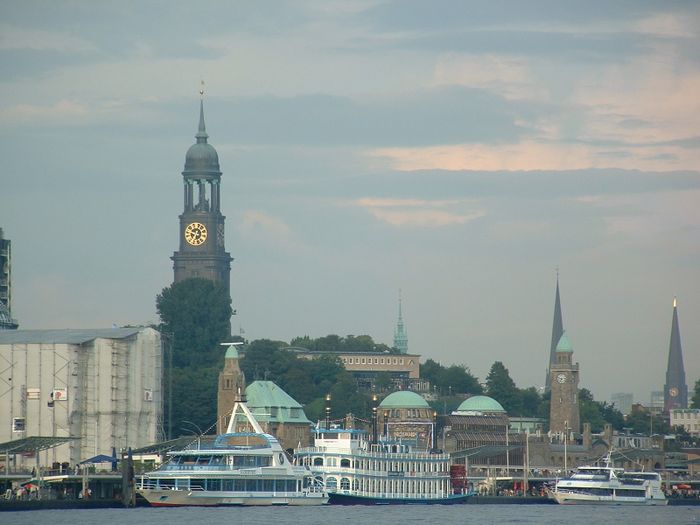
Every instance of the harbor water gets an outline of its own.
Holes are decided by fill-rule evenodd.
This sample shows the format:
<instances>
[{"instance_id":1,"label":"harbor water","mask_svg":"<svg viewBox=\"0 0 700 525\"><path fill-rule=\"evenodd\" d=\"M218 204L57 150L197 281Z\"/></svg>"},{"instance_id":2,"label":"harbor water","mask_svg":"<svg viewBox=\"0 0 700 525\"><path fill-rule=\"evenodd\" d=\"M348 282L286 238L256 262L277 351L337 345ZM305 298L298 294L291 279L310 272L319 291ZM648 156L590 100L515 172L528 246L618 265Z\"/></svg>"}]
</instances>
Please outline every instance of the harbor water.
<instances>
[{"instance_id":1,"label":"harbor water","mask_svg":"<svg viewBox=\"0 0 700 525\"><path fill-rule=\"evenodd\" d=\"M593 523L605 523L645 525L700 525L700 507L667 506L663 507L530 505L458 505L454 506L358 506L288 507L144 508L122 509L46 510L0 513L0 521L4 525L33 525L40 524L63 525L121 525L125 523L135 523L141 525L218 525L224 523L255 525L317 525L364 524L371 523L376 525L409 524L431 525L464 524L531 524L564 523L568 525L589 525Z\"/></svg>"}]
</instances>

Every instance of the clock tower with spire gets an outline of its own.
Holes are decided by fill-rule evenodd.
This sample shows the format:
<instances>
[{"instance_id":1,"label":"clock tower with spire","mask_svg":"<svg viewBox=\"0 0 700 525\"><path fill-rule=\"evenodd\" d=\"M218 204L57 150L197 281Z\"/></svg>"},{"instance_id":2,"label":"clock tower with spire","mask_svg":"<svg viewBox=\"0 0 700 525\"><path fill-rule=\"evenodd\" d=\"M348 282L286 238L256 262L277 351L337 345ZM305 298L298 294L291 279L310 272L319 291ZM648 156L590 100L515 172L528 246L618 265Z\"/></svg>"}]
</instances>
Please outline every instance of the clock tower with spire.
<instances>
[{"instance_id":1,"label":"clock tower with spire","mask_svg":"<svg viewBox=\"0 0 700 525\"><path fill-rule=\"evenodd\" d=\"M190 278L204 278L223 284L230 296L230 271L232 258L225 248L224 226L225 218L221 212L220 182L221 178L218 155L214 147L207 142L208 138L205 125L203 106L203 89L201 94L199 123L196 142L187 150L183 175L184 204L182 213L179 217L179 250L173 253L174 283Z\"/></svg>"},{"instance_id":2,"label":"clock tower with spire","mask_svg":"<svg viewBox=\"0 0 700 525\"><path fill-rule=\"evenodd\" d=\"M579 364L573 362L573 349L565 330L555 347L555 362L550 365L550 432L563 435L568 440L571 433L580 433L580 418L578 392L579 380Z\"/></svg>"}]
</instances>

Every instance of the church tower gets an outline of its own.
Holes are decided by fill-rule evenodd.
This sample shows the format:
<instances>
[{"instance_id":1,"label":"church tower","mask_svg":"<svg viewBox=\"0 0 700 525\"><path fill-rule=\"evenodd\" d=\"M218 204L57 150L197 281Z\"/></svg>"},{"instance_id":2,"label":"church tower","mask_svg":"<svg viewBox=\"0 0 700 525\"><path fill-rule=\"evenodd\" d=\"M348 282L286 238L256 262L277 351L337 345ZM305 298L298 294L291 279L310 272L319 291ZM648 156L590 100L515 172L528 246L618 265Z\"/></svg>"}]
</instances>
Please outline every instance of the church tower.
<instances>
[{"instance_id":1,"label":"church tower","mask_svg":"<svg viewBox=\"0 0 700 525\"><path fill-rule=\"evenodd\" d=\"M664 388L664 412L669 413L671 409L678 408L687 408L688 404L688 391L686 383L681 343L677 310L677 301L674 297L673 306L673 314L668 359L666 378L666 382Z\"/></svg>"},{"instance_id":2,"label":"church tower","mask_svg":"<svg viewBox=\"0 0 700 525\"><path fill-rule=\"evenodd\" d=\"M229 420L233 407L235 401L244 396L246 387L245 376L239 365L239 353L236 345L232 344L227 350L225 356L223 369L219 374L217 404L217 434L222 434L226 432Z\"/></svg>"},{"instance_id":3,"label":"church tower","mask_svg":"<svg viewBox=\"0 0 700 525\"><path fill-rule=\"evenodd\" d=\"M398 319L394 335L394 341L393 346L402 354L408 354L408 339L403 320L402 315L402 307L401 292L399 292L399 300Z\"/></svg>"},{"instance_id":4,"label":"church tower","mask_svg":"<svg viewBox=\"0 0 700 525\"><path fill-rule=\"evenodd\" d=\"M556 286L555 303L550 350L549 364L547 369L545 385L545 391L549 391L551 387L551 369L552 365L556 364L556 348L564 332L560 299L559 285L558 270L557 271L557 279Z\"/></svg>"},{"instance_id":5,"label":"church tower","mask_svg":"<svg viewBox=\"0 0 700 525\"><path fill-rule=\"evenodd\" d=\"M580 420L578 395L579 375L579 363L573 363L573 349L565 331L559 340L555 349L555 363L550 366L550 383L551 387L550 410L550 432L569 435L580 431Z\"/></svg>"},{"instance_id":6,"label":"church tower","mask_svg":"<svg viewBox=\"0 0 700 525\"><path fill-rule=\"evenodd\" d=\"M230 271L232 259L224 244L224 228L225 218L221 212L220 188L221 178L218 155L214 147L207 142L208 136L206 132L203 108L203 100L200 100L200 112L198 132L195 136L196 141L186 153L185 167L182 173L184 185L184 204L183 211L179 218L179 250L173 254L174 282L196 277L208 279L223 284L230 295Z\"/></svg>"}]
</instances>

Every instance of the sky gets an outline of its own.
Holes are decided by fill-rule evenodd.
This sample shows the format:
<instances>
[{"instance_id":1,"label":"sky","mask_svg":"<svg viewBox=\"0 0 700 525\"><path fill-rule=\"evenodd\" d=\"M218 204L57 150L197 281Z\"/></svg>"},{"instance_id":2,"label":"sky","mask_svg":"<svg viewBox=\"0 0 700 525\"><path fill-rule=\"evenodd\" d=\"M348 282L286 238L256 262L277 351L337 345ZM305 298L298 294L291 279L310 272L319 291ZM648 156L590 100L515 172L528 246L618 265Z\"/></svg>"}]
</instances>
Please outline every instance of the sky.
<instances>
[{"instance_id":1,"label":"sky","mask_svg":"<svg viewBox=\"0 0 700 525\"><path fill-rule=\"evenodd\" d=\"M558 268L564 324L581 368L581 384L603 401L616 392L633 392L636 402L648 403L651 391L663 388L670 335L673 299L676 295L687 378L690 388L700 376L700 10L698 2L648 1L464 1L372 0L243 2L123 1L0 1L0 226L12 244L13 315L24 329L101 327L158 322L154 297L173 282L171 255L178 247L184 156L197 131L200 81L204 79L207 132L220 157L227 249L232 256L233 327L248 339L370 334L377 342L392 344L400 289L410 351L446 364L464 364L483 382L494 360L502 361L519 387L543 386L548 358Z\"/></svg>"}]
</instances>

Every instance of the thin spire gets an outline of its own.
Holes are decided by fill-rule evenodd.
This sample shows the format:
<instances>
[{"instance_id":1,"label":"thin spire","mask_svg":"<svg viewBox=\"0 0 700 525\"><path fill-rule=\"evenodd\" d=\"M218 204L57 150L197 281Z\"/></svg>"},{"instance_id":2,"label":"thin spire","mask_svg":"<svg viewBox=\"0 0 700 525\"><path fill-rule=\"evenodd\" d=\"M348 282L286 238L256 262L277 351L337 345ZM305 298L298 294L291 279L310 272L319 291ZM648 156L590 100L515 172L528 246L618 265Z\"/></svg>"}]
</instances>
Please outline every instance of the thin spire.
<instances>
[{"instance_id":1,"label":"thin spire","mask_svg":"<svg viewBox=\"0 0 700 525\"><path fill-rule=\"evenodd\" d=\"M666 377L666 381L664 389L664 408L666 412L674 408L687 408L687 387L684 366L680 333L677 306L677 300L674 296L671 333L670 338Z\"/></svg>"},{"instance_id":2,"label":"thin spire","mask_svg":"<svg viewBox=\"0 0 700 525\"><path fill-rule=\"evenodd\" d=\"M401 290L399 290L399 299L398 318L396 328L394 334L394 346L401 354L406 354L408 350L408 339L407 334L403 320L402 315L402 303Z\"/></svg>"},{"instance_id":3,"label":"thin spire","mask_svg":"<svg viewBox=\"0 0 700 525\"><path fill-rule=\"evenodd\" d=\"M545 389L549 390L551 385L550 370L552 365L556 363L556 348L564 332L562 315L560 298L559 281L559 269L557 266L556 271L556 281L555 304L552 329L552 335L550 347L550 356L545 385Z\"/></svg>"},{"instance_id":4,"label":"thin spire","mask_svg":"<svg viewBox=\"0 0 700 525\"><path fill-rule=\"evenodd\" d=\"M202 80L199 92L200 96L200 116L199 121L198 132L195 136L197 140L197 143L207 143L208 134L206 132L204 115L203 106L203 101L205 92L204 85L204 81Z\"/></svg>"}]
</instances>

